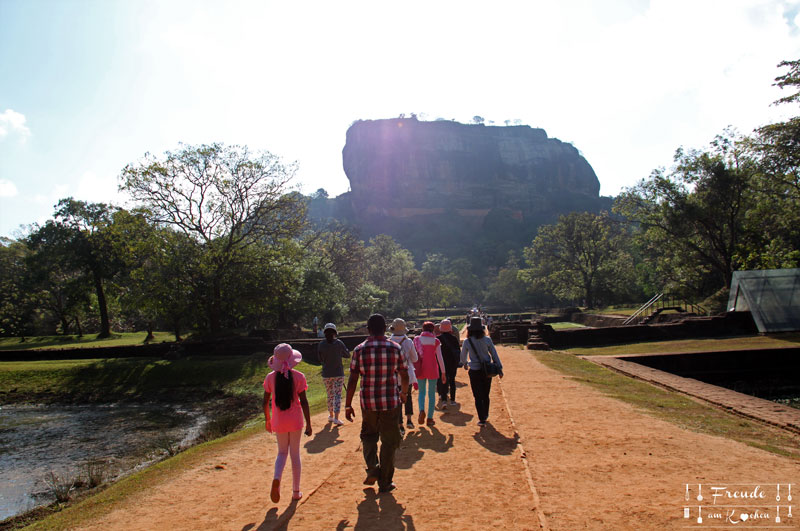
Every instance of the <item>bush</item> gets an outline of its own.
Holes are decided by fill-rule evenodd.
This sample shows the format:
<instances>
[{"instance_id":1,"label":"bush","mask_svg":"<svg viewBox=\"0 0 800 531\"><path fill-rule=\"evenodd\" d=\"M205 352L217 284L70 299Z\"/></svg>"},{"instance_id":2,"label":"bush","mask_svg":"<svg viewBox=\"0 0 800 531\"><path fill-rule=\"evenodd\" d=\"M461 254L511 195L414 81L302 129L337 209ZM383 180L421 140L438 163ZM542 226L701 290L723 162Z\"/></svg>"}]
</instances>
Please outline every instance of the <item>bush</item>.
<instances>
[{"instance_id":1,"label":"bush","mask_svg":"<svg viewBox=\"0 0 800 531\"><path fill-rule=\"evenodd\" d=\"M85 488L94 488L104 483L107 476L107 464L105 461L98 459L91 459L84 463L84 474L86 479Z\"/></svg>"},{"instance_id":2,"label":"bush","mask_svg":"<svg viewBox=\"0 0 800 531\"><path fill-rule=\"evenodd\" d=\"M54 497L59 502L66 502L70 500L72 491L77 480L59 476L52 471L50 471L45 480L49 494Z\"/></svg>"}]
</instances>

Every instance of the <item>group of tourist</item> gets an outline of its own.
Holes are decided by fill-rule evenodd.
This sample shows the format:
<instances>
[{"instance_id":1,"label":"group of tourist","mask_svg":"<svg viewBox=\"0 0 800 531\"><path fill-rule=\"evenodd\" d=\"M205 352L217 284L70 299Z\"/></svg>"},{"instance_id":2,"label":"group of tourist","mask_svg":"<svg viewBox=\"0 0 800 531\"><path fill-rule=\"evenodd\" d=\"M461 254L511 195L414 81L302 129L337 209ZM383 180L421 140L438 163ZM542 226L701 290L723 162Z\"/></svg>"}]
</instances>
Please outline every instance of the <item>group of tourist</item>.
<instances>
[{"instance_id":1,"label":"group of tourist","mask_svg":"<svg viewBox=\"0 0 800 531\"><path fill-rule=\"evenodd\" d=\"M463 367L468 373L480 428L487 425L492 376L503 376L502 365L492 340L486 333L483 319L472 315L467 326L468 336L460 347L456 329L448 318L439 323L425 322L418 337L409 338L404 319L395 319L390 326L391 336L386 336L387 322L381 314L373 314L367 322L368 338L353 349L345 400L345 418L352 423L355 413L352 404L359 378L362 422L360 435L366 467L365 485L377 485L380 493L390 492L396 488L393 481L395 455L406 428L414 429L412 389L418 391L418 424L432 427L437 393L439 410L457 405L455 380L458 368ZM278 448L270 497L274 503L280 501L280 483L288 456L292 461L293 499L298 501L302 496L300 489L301 466L299 444L305 421L305 435L312 435L305 375L293 368L302 358L300 353L286 343L276 346L268 364L272 370L264 381L264 410L266 431L276 433ZM329 323L323 327L325 339L318 344L317 350L327 395L328 422L338 426L344 424L339 418L344 375L342 360L351 356L348 349L337 337L336 325ZM403 426L403 413L407 420Z\"/></svg>"}]
</instances>

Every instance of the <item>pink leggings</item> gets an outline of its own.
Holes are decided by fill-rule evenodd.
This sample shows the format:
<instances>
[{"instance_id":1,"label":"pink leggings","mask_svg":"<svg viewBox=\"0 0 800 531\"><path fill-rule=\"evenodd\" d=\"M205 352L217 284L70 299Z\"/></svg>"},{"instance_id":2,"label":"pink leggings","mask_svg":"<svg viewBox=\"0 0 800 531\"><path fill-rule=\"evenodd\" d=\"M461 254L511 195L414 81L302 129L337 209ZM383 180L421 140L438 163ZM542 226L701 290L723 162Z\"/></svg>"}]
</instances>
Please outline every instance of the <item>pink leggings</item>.
<instances>
[{"instance_id":1,"label":"pink leggings","mask_svg":"<svg viewBox=\"0 0 800 531\"><path fill-rule=\"evenodd\" d=\"M276 433L278 445L278 451L275 462L274 479L281 479L287 458L287 453L291 457L292 465L293 487L293 491L300 491L301 467L300 450L301 430L297 430L290 432Z\"/></svg>"}]
</instances>

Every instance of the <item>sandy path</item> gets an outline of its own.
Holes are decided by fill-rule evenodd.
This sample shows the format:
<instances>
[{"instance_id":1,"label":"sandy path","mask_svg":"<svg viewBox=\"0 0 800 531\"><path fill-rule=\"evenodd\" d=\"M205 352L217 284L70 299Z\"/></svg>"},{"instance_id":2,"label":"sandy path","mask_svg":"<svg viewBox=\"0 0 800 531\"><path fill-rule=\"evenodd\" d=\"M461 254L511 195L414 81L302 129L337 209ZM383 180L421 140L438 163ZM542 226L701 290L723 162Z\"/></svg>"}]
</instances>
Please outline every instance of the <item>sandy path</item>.
<instances>
[{"instance_id":1,"label":"sandy path","mask_svg":"<svg viewBox=\"0 0 800 531\"><path fill-rule=\"evenodd\" d=\"M697 525L697 484L705 485L705 504L710 500L709 485L762 484L767 491L773 528L777 503L775 499L777 483L794 483L794 488L800 491L800 464L794 460L777 456L731 440L687 431L636 411L634 407L609 398L546 367L524 350L502 348L501 352L506 374L503 386L530 463L535 483L548 524L553 529L649 529L682 528L691 525L700 528L712 525L706 513L703 525ZM800 510L795 496L794 518L787 519L785 484L781 526L792 529L800 528ZM692 521L682 518L687 483L691 484Z\"/></svg>"},{"instance_id":2,"label":"sandy path","mask_svg":"<svg viewBox=\"0 0 800 531\"><path fill-rule=\"evenodd\" d=\"M686 482L705 484L721 481L744 483L793 483L800 497L800 467L798 463L729 440L692 433L645 415L627 405L604 396L540 364L530 352L514 348L500 348L507 376L493 385L489 427L479 430L465 372L459 371L458 407L435 414L436 426L411 430L398 453L395 480L399 488L391 494L377 495L375 487L363 488L364 467L358 439L359 422L332 430L325 422L326 414L313 417L315 435L303 441L303 501L289 504L289 488L284 488L284 499L277 506L268 500L268 491L276 447L273 436L265 433L238 442L209 457L200 465L121 503L117 509L84 529L229 529L239 531L259 529L539 529L543 523L553 529L655 529L700 526L682 518ZM536 511L537 499L529 486L527 471L531 475L543 513ZM798 515L788 521L784 508L783 527L798 523ZM521 458L519 441L527 453L527 460ZM506 398L511 408L511 418L505 408ZM285 483L291 479L287 464Z\"/></svg>"},{"instance_id":3,"label":"sandy path","mask_svg":"<svg viewBox=\"0 0 800 531\"><path fill-rule=\"evenodd\" d=\"M465 371L459 371L457 399L462 404L434 414L436 425L409 430L398 452L395 479L398 489L390 494L377 495L377 488L363 486L364 466L359 437L360 415L356 422L332 430L325 422L327 414L315 415L311 424L319 432L303 442L303 501L289 504L290 464L284 474L284 498L276 507L268 498L276 447L273 436L265 433L240 441L209 457L200 465L162 484L157 485L122 503L110 514L87 525L82 529L227 529L242 531L257 529L413 529L488 528L496 525L516 529L539 529L538 522L511 424L505 411L499 387L494 389L490 417L491 427L478 429Z\"/></svg>"}]
</instances>

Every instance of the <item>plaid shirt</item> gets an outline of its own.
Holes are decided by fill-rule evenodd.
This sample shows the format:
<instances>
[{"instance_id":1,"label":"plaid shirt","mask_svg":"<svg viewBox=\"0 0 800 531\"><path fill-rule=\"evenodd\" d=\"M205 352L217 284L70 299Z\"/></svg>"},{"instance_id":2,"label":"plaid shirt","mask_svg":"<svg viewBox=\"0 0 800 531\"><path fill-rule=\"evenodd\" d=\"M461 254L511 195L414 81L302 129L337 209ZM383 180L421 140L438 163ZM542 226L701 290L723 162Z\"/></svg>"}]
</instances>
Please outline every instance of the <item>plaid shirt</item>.
<instances>
[{"instance_id":1,"label":"plaid shirt","mask_svg":"<svg viewBox=\"0 0 800 531\"><path fill-rule=\"evenodd\" d=\"M407 364L399 346L385 337L376 337L370 336L367 340L355 347L350 365L350 372L359 374L361 378L360 405L362 409L377 411L391 410L400 405L398 370L407 370Z\"/></svg>"}]
</instances>

